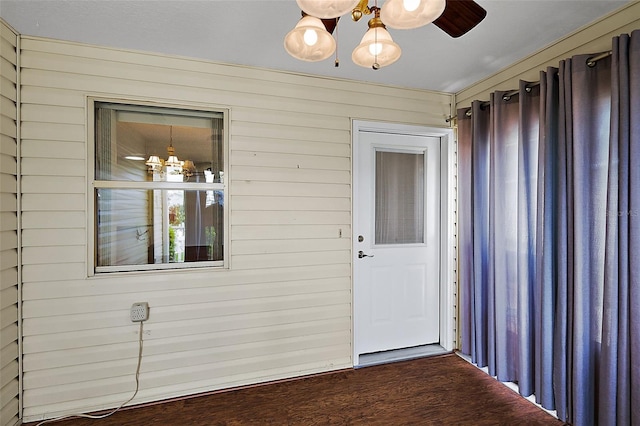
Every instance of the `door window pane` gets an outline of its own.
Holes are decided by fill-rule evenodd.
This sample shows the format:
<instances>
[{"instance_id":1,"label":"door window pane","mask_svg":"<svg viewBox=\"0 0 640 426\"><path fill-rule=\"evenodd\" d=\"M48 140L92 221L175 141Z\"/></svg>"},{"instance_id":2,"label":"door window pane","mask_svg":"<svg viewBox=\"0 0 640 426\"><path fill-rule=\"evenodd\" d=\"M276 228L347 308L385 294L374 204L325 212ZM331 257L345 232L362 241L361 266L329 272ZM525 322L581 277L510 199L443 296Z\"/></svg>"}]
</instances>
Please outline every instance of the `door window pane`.
<instances>
[{"instance_id":1,"label":"door window pane","mask_svg":"<svg viewBox=\"0 0 640 426\"><path fill-rule=\"evenodd\" d=\"M412 244L424 242L424 191L425 185L424 154L405 153L376 151L375 190L375 244Z\"/></svg>"}]
</instances>

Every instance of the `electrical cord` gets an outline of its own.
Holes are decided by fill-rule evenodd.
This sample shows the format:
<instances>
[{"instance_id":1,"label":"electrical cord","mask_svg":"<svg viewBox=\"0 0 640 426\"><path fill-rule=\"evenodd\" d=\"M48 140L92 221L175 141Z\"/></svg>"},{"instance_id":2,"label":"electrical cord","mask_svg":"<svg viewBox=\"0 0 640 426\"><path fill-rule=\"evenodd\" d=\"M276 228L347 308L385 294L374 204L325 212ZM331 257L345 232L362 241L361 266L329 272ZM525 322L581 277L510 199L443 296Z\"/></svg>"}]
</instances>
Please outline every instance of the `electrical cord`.
<instances>
[{"instance_id":1,"label":"electrical cord","mask_svg":"<svg viewBox=\"0 0 640 426\"><path fill-rule=\"evenodd\" d=\"M139 390L139 377L141 365L143 348L143 321L140 321L139 336L139 347L137 364L135 376L135 382L136 384L134 393L130 398L108 413L100 415L93 415L81 413L71 414L66 415L42 421L35 426L39 426L48 423L73 418L102 419L113 415L134 399Z\"/></svg>"}]
</instances>

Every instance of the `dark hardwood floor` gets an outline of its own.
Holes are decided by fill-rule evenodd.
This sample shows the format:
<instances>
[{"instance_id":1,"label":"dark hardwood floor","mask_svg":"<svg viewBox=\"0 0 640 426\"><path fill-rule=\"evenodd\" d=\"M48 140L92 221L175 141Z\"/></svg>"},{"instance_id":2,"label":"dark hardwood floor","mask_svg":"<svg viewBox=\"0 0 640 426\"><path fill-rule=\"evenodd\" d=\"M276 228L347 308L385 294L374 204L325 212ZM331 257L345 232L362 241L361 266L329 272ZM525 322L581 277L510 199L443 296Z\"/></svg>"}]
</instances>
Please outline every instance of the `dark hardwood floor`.
<instances>
[{"instance_id":1,"label":"dark hardwood floor","mask_svg":"<svg viewBox=\"0 0 640 426\"><path fill-rule=\"evenodd\" d=\"M110 426L175 425L203 426L208 425L441 425L562 425L562 423L455 354L448 354L334 373L216 393L122 410L103 420L72 419L51 423L57 426L80 426L87 425Z\"/></svg>"}]
</instances>

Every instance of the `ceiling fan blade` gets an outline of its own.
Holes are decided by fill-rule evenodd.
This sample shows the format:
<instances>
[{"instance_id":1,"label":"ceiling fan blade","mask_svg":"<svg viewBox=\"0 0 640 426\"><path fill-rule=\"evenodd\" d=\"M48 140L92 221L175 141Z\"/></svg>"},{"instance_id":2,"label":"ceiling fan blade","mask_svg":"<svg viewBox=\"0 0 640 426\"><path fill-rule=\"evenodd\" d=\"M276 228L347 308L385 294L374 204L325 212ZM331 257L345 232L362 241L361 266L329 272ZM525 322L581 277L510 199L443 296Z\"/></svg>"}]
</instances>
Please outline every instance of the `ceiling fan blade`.
<instances>
[{"instance_id":1,"label":"ceiling fan blade","mask_svg":"<svg viewBox=\"0 0 640 426\"><path fill-rule=\"evenodd\" d=\"M326 30L332 35L334 31L340 18L341 17L337 17L335 18L321 19L319 18L323 24ZM302 10L301 11L301 16L303 17L307 16L307 13Z\"/></svg>"},{"instance_id":2,"label":"ceiling fan blade","mask_svg":"<svg viewBox=\"0 0 640 426\"><path fill-rule=\"evenodd\" d=\"M321 20L325 27L327 31L332 35L334 31L339 19L339 17L336 18L326 19L321 19Z\"/></svg>"},{"instance_id":3,"label":"ceiling fan blade","mask_svg":"<svg viewBox=\"0 0 640 426\"><path fill-rule=\"evenodd\" d=\"M433 23L452 37L457 38L468 32L484 19L487 13L485 9L472 0L447 0L445 9L442 15L436 20Z\"/></svg>"}]
</instances>

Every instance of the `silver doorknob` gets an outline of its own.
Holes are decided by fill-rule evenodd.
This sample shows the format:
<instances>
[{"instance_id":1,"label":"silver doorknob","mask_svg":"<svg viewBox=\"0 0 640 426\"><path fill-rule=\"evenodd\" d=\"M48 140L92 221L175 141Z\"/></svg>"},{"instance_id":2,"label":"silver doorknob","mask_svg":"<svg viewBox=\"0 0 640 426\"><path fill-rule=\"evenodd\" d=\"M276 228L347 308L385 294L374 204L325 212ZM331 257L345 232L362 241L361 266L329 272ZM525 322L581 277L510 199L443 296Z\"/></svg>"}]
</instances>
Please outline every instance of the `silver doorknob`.
<instances>
[{"instance_id":1,"label":"silver doorknob","mask_svg":"<svg viewBox=\"0 0 640 426\"><path fill-rule=\"evenodd\" d=\"M359 259L366 257L374 257L374 255L368 255L363 252L364 251L359 251L358 254L358 258L361 258Z\"/></svg>"}]
</instances>

